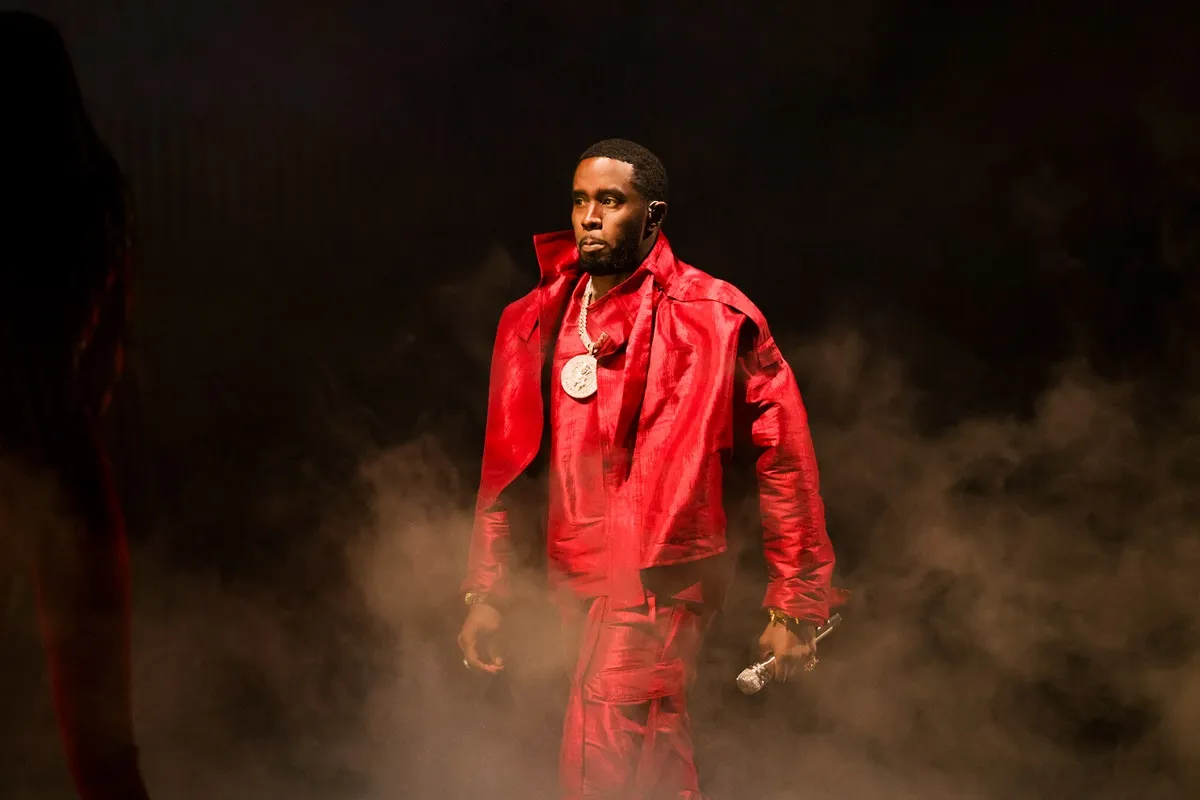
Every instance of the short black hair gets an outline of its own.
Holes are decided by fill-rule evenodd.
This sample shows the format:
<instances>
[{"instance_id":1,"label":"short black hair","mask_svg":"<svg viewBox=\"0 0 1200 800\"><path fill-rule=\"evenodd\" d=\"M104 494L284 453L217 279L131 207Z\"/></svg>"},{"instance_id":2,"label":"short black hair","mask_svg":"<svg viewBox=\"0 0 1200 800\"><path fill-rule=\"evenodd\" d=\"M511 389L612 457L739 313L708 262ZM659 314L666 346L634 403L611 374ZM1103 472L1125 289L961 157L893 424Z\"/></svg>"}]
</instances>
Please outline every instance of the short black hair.
<instances>
[{"instance_id":1,"label":"short black hair","mask_svg":"<svg viewBox=\"0 0 1200 800\"><path fill-rule=\"evenodd\" d=\"M659 158L643 146L625 139L606 139L592 145L579 157L579 161L591 158L609 158L633 165L632 181L635 188L649 201L667 201L668 181L666 170Z\"/></svg>"}]
</instances>

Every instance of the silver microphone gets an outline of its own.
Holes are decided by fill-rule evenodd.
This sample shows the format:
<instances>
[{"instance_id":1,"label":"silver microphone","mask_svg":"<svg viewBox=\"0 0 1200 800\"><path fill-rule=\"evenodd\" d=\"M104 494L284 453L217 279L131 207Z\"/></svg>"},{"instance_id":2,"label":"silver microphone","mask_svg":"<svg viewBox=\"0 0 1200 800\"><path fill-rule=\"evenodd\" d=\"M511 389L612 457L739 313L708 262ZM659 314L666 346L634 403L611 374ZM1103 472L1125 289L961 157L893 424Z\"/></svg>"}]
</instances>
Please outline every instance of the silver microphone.
<instances>
[{"instance_id":1,"label":"silver microphone","mask_svg":"<svg viewBox=\"0 0 1200 800\"><path fill-rule=\"evenodd\" d=\"M773 665L776 657L772 656L767 659L749 666L740 673L736 680L737 686L744 694L749 695L755 694L773 680ZM816 634L816 642L820 642L826 636L842 621L841 615L836 613L818 628Z\"/></svg>"}]
</instances>

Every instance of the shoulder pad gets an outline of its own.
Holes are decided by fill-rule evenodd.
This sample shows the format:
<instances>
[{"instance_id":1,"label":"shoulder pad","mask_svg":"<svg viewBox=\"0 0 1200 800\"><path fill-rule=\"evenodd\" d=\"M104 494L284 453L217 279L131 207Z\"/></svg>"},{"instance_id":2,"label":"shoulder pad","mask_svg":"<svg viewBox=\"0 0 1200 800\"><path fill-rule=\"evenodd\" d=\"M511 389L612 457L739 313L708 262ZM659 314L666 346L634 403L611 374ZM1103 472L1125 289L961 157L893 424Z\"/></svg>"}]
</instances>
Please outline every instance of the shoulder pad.
<instances>
[{"instance_id":1,"label":"shoulder pad","mask_svg":"<svg viewBox=\"0 0 1200 800\"><path fill-rule=\"evenodd\" d=\"M729 283L689 266L680 275L667 290L668 297L681 302L716 302L728 306L749 319L758 330L758 337L761 341L771 336L764 316L758 308L745 294Z\"/></svg>"}]
</instances>

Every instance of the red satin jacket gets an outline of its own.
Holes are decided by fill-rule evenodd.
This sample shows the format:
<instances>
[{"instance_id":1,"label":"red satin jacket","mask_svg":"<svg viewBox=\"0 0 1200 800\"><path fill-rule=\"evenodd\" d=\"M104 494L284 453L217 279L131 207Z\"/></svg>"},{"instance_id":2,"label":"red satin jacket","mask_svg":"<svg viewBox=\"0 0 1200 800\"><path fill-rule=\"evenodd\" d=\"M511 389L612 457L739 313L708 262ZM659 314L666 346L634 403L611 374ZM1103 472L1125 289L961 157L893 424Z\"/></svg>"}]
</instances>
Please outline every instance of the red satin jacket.
<instances>
[{"instance_id":1,"label":"red satin jacket","mask_svg":"<svg viewBox=\"0 0 1200 800\"><path fill-rule=\"evenodd\" d=\"M736 288L678 260L662 233L644 264L654 278L654 291L647 293L626 342L607 342L607 352L626 347L623 393L608 454L625 478L609 498L610 514L640 532L640 564L643 569L689 563L720 554L727 549L722 484L735 436L735 409L740 406L750 421L748 433L755 448L768 582L764 605L819 624L828 617L835 555L826 531L816 463L805 411L796 382L758 309ZM542 441L544 418L540 375L566 303L581 274L573 233L568 231L534 237L542 277L536 289L503 310L494 347L482 471L464 591L503 596L507 591L511 533L503 493L534 460Z\"/></svg>"}]
</instances>

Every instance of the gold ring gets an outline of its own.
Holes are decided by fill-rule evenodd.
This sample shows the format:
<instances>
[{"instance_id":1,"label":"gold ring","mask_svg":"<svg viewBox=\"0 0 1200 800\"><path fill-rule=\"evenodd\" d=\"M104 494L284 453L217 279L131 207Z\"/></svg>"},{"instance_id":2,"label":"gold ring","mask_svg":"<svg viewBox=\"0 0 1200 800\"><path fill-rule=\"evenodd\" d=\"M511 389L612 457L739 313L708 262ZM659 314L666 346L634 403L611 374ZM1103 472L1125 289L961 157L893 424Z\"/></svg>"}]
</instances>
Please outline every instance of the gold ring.
<instances>
[{"instance_id":1,"label":"gold ring","mask_svg":"<svg viewBox=\"0 0 1200 800\"><path fill-rule=\"evenodd\" d=\"M464 668L465 667L469 670L472 668L468 659L464 658L462 663L463 663Z\"/></svg>"}]
</instances>

